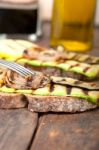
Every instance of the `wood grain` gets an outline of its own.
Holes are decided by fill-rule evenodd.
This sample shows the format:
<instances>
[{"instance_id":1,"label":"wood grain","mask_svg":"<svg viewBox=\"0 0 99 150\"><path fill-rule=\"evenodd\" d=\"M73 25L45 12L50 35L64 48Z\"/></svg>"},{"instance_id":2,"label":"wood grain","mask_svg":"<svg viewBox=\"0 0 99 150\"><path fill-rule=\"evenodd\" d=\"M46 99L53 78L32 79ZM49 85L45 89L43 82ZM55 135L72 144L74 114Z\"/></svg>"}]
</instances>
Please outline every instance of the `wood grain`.
<instances>
[{"instance_id":1,"label":"wood grain","mask_svg":"<svg viewBox=\"0 0 99 150\"><path fill-rule=\"evenodd\" d=\"M28 147L31 141L33 134L34 134L37 123L38 115L35 113L30 112L25 109L15 109L13 110L0 110L0 150L27 150Z\"/></svg>"},{"instance_id":2,"label":"wood grain","mask_svg":"<svg viewBox=\"0 0 99 150\"><path fill-rule=\"evenodd\" d=\"M99 110L96 110L88 112L75 114L47 114L42 116L41 118L41 122L35 137L34 141L32 145L31 150L67 150L78 150L76 149L83 150L99 150Z\"/></svg>"}]
</instances>

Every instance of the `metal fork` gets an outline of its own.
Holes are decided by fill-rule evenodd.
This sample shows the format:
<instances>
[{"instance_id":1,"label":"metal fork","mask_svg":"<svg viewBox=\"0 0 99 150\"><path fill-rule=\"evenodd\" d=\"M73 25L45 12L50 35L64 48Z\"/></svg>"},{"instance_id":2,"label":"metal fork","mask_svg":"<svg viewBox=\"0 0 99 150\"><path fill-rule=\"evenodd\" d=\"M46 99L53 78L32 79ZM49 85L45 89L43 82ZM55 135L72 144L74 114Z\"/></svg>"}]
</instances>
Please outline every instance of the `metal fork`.
<instances>
[{"instance_id":1,"label":"metal fork","mask_svg":"<svg viewBox=\"0 0 99 150\"><path fill-rule=\"evenodd\" d=\"M32 74L32 76L37 74L37 72L35 71L31 71L28 69L14 62L9 61L2 59L0 59L0 65L7 68L12 70L13 71L17 72L19 74L24 77L29 76L31 76Z\"/></svg>"}]
</instances>

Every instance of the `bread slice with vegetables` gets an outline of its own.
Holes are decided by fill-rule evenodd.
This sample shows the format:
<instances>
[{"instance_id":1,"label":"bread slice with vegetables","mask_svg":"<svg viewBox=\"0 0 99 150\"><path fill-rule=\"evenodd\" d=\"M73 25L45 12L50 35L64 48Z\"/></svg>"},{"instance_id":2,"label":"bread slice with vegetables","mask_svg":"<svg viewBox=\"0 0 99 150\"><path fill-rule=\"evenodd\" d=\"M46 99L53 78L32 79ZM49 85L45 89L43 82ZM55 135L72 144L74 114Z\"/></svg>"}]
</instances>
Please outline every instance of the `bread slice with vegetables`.
<instances>
[{"instance_id":1,"label":"bread slice with vegetables","mask_svg":"<svg viewBox=\"0 0 99 150\"><path fill-rule=\"evenodd\" d=\"M0 57L9 60L13 60L23 65L32 70L42 72L41 76L29 77L25 78L14 72L8 69L2 68L0 66L0 108L17 108L28 107L29 110L39 112L46 112L50 111L57 112L72 112L70 113L78 112L82 112L87 110L94 109L99 107L99 57L92 56L73 53L58 49L59 50L47 49L27 41L19 40L11 40L7 40L1 41L0 48Z\"/></svg>"},{"instance_id":2,"label":"bread slice with vegetables","mask_svg":"<svg viewBox=\"0 0 99 150\"><path fill-rule=\"evenodd\" d=\"M36 81L35 78L31 78L31 83L35 82L39 83L38 86L34 86L34 84L30 84L29 80L10 70L6 70L1 68L0 81L1 85L0 86L0 108L13 108L28 107L30 111L45 112L51 111L58 112L80 112L91 109L97 108L99 103L99 89L98 85L93 85L85 82L76 86L72 78L68 80L72 82L66 82L66 78L64 83L63 84L63 79L61 83L60 77L59 80L60 82L58 84L58 78L56 79L52 77L48 78L50 80L43 80L43 84L37 81L39 80L41 81L39 77ZM19 85L18 83L19 80Z\"/></svg>"}]
</instances>

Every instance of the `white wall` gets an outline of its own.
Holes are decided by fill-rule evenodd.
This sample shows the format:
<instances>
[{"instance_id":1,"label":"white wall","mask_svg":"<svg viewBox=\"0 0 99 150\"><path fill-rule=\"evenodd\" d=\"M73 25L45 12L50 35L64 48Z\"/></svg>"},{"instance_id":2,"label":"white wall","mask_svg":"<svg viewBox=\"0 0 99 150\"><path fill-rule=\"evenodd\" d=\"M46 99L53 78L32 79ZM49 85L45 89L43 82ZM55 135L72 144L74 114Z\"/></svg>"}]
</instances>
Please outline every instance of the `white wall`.
<instances>
[{"instance_id":1,"label":"white wall","mask_svg":"<svg viewBox=\"0 0 99 150\"><path fill-rule=\"evenodd\" d=\"M95 21L96 25L99 25L99 0L97 0L96 11Z\"/></svg>"},{"instance_id":2,"label":"white wall","mask_svg":"<svg viewBox=\"0 0 99 150\"><path fill-rule=\"evenodd\" d=\"M40 8L40 15L43 20L50 20L51 16L52 8L53 0L39 0Z\"/></svg>"}]
</instances>

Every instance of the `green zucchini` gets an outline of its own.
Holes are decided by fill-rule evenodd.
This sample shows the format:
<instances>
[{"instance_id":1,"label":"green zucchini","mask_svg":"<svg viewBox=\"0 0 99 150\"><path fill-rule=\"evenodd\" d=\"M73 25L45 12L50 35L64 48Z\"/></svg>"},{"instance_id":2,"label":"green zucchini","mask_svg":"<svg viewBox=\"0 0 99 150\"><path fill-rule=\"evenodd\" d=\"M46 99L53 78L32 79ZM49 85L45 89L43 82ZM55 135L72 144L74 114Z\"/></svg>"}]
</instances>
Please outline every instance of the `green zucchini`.
<instances>
[{"instance_id":1,"label":"green zucchini","mask_svg":"<svg viewBox=\"0 0 99 150\"><path fill-rule=\"evenodd\" d=\"M1 86L3 87L0 87L0 92L10 93L14 93L15 91L15 89L14 88L10 88L5 86Z\"/></svg>"},{"instance_id":2,"label":"green zucchini","mask_svg":"<svg viewBox=\"0 0 99 150\"><path fill-rule=\"evenodd\" d=\"M83 90L79 88L71 87L71 90L69 94L68 93L67 91L68 87L61 85L55 84L53 88L53 91L50 91L50 88L48 86L43 88L39 88L39 89L33 91L33 95L34 95L49 96L47 95L52 96L68 96L75 97L79 98L83 100L83 99L93 103L97 103L99 98L99 91L89 91L88 89L87 93Z\"/></svg>"},{"instance_id":3,"label":"green zucchini","mask_svg":"<svg viewBox=\"0 0 99 150\"><path fill-rule=\"evenodd\" d=\"M56 86L56 84L52 87L55 89L51 92L50 93L51 96L66 96L67 95L66 88L66 87L62 85L58 85L58 83Z\"/></svg>"},{"instance_id":4,"label":"green zucchini","mask_svg":"<svg viewBox=\"0 0 99 150\"><path fill-rule=\"evenodd\" d=\"M99 74L99 65L92 65L84 63L76 62L78 61L68 60L63 63L53 62L44 62L37 60L19 59L21 60L18 60L18 63L24 63L22 64L27 63L27 64L32 66L45 67L55 67L63 70L66 71L77 73L81 74L89 78L96 78Z\"/></svg>"},{"instance_id":5,"label":"green zucchini","mask_svg":"<svg viewBox=\"0 0 99 150\"><path fill-rule=\"evenodd\" d=\"M67 96L80 98L80 99L89 101L90 102L98 104L96 103L98 103L99 95L99 90L90 90L92 91L88 90L87 91L86 93L83 89L80 88L70 87L70 89L68 89L68 86L61 85L57 84L53 84L53 89L51 89L51 85L50 84L44 87L40 88L39 88L35 90L18 90L11 88L7 88L9 87L4 86L0 88L0 92L9 93L17 93L28 94L40 96ZM70 90L69 93L68 95L68 90Z\"/></svg>"},{"instance_id":6,"label":"green zucchini","mask_svg":"<svg viewBox=\"0 0 99 150\"><path fill-rule=\"evenodd\" d=\"M32 90L28 90L24 89L25 90L16 90L17 93L28 94L32 94L34 92Z\"/></svg>"},{"instance_id":7,"label":"green zucchini","mask_svg":"<svg viewBox=\"0 0 99 150\"><path fill-rule=\"evenodd\" d=\"M46 96L50 95L50 89L48 88L50 88L48 84L47 86L40 88L37 89L33 91L33 95L37 95Z\"/></svg>"}]
</instances>

